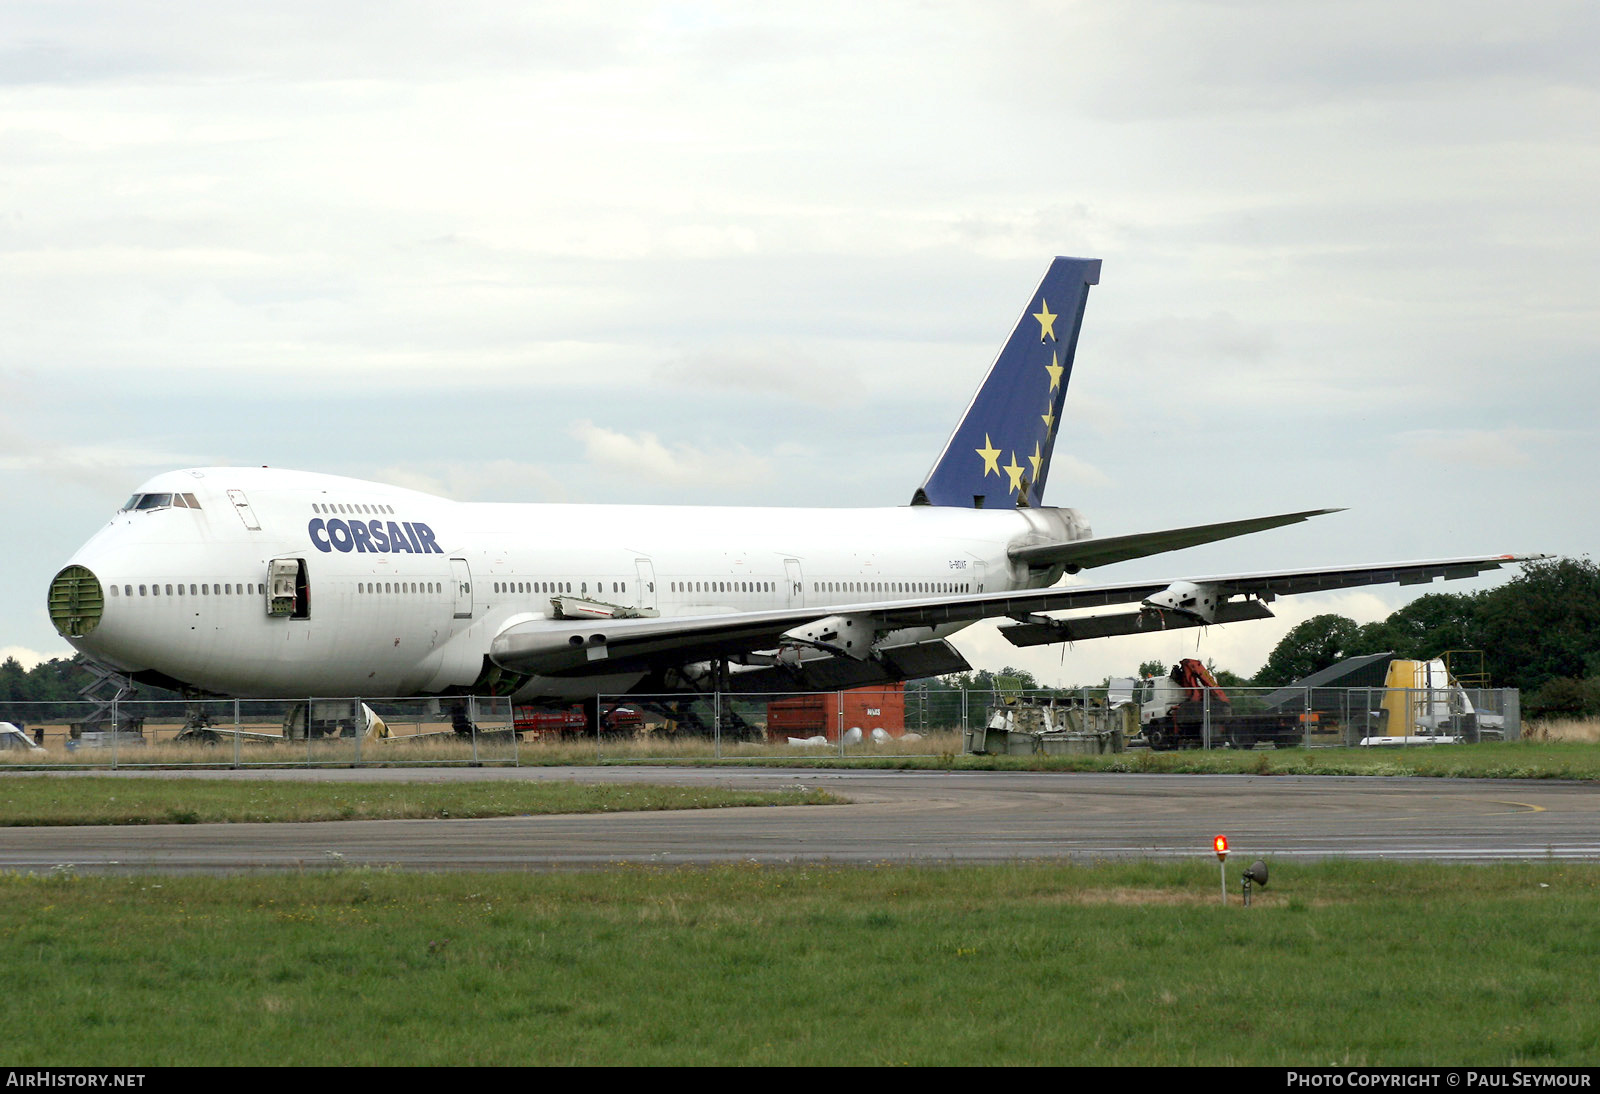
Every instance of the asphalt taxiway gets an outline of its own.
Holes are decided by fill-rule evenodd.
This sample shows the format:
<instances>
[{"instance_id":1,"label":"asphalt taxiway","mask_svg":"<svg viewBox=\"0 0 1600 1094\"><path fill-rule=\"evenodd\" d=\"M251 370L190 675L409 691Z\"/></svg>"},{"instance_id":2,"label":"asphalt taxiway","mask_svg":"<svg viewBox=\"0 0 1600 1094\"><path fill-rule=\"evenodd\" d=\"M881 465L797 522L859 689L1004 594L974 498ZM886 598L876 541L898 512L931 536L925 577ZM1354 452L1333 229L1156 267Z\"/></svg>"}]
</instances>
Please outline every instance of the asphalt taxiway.
<instances>
[{"instance_id":1,"label":"asphalt taxiway","mask_svg":"<svg viewBox=\"0 0 1600 1094\"><path fill-rule=\"evenodd\" d=\"M1582 783L1394 778L1131 775L994 772L907 772L788 769L640 767L162 771L148 775L225 779L436 781L500 779L662 783L762 789L798 785L826 788L850 800L848 805L493 818L302 823L0 828L0 869L37 872L66 867L85 873L217 873L366 866L419 870L530 870L592 868L614 863L701 864L720 862L958 863L1034 859L1170 859L1208 854L1212 835L1226 832L1238 858L1356 857L1463 862L1518 860L1600 861L1600 787ZM138 778L143 772L63 777Z\"/></svg>"}]
</instances>

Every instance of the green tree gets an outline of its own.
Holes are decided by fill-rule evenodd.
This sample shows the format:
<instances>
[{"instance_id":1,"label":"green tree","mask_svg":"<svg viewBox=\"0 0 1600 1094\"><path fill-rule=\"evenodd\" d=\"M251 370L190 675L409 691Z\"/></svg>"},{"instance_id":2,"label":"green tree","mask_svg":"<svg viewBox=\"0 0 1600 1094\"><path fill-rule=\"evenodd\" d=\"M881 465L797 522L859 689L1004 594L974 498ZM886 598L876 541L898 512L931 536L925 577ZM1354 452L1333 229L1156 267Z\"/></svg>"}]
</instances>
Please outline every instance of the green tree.
<instances>
[{"instance_id":1,"label":"green tree","mask_svg":"<svg viewBox=\"0 0 1600 1094\"><path fill-rule=\"evenodd\" d=\"M1436 594L1422 596L1392 613L1382 624L1384 642L1379 648L1364 652L1394 651L1399 657L1420 660L1432 659L1448 650L1484 648L1485 638L1482 628L1479 594Z\"/></svg>"},{"instance_id":2,"label":"green tree","mask_svg":"<svg viewBox=\"0 0 1600 1094\"><path fill-rule=\"evenodd\" d=\"M1251 680L1229 670L1208 666L1214 679L1221 688L1236 688L1247 687L1251 685Z\"/></svg>"},{"instance_id":3,"label":"green tree","mask_svg":"<svg viewBox=\"0 0 1600 1094\"><path fill-rule=\"evenodd\" d=\"M1519 576L1482 596L1479 602L1481 643L1494 684L1534 691L1559 676L1576 680L1600 673L1600 569L1589 559L1564 558L1525 563Z\"/></svg>"},{"instance_id":4,"label":"green tree","mask_svg":"<svg viewBox=\"0 0 1600 1094\"><path fill-rule=\"evenodd\" d=\"M0 701L22 701L26 698L27 682L27 674L15 657L8 657L0 666Z\"/></svg>"},{"instance_id":5,"label":"green tree","mask_svg":"<svg viewBox=\"0 0 1600 1094\"><path fill-rule=\"evenodd\" d=\"M1523 710L1527 716L1537 718L1566 717L1589 717L1600 713L1600 676L1581 680L1568 677L1553 677L1545 682L1524 699Z\"/></svg>"},{"instance_id":6,"label":"green tree","mask_svg":"<svg viewBox=\"0 0 1600 1094\"><path fill-rule=\"evenodd\" d=\"M1332 613L1312 617L1294 628L1279 643L1255 677L1255 684L1267 687L1279 687L1333 664L1344 658L1348 648L1358 635L1359 627L1352 619Z\"/></svg>"}]
</instances>

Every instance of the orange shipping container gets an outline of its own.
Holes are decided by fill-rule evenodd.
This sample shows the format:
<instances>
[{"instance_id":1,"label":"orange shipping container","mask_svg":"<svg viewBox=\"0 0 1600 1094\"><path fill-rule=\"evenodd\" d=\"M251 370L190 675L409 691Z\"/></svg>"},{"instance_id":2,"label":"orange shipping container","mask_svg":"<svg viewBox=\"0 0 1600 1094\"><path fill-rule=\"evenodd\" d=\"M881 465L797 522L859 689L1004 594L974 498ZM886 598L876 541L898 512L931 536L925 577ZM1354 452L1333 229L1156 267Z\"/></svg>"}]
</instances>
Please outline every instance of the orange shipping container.
<instances>
[{"instance_id":1,"label":"orange shipping container","mask_svg":"<svg viewBox=\"0 0 1600 1094\"><path fill-rule=\"evenodd\" d=\"M868 737L873 729L882 728L896 738L905 732L905 693L903 684L855 689L843 692L797 696L773 701L768 704L767 735L769 740L782 742L789 737L805 737L824 735L831 741L837 741L842 732L857 727Z\"/></svg>"}]
</instances>

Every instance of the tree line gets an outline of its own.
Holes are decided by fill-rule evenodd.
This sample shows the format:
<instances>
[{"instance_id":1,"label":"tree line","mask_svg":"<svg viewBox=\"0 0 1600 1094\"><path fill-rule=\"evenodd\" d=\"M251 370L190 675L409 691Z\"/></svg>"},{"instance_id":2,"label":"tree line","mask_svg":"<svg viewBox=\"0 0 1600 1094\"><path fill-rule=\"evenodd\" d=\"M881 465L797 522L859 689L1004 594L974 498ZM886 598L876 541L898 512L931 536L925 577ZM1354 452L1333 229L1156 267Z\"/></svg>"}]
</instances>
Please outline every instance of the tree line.
<instances>
[{"instance_id":1,"label":"tree line","mask_svg":"<svg viewBox=\"0 0 1600 1094\"><path fill-rule=\"evenodd\" d=\"M41 717L59 717L69 708L43 710L31 705L42 703L83 704L81 691L95 679L85 666L82 653L69 658L53 658L26 670L15 657L7 657L0 665L0 720L22 722ZM164 689L140 686L138 697L142 699L177 699L182 697Z\"/></svg>"}]
</instances>

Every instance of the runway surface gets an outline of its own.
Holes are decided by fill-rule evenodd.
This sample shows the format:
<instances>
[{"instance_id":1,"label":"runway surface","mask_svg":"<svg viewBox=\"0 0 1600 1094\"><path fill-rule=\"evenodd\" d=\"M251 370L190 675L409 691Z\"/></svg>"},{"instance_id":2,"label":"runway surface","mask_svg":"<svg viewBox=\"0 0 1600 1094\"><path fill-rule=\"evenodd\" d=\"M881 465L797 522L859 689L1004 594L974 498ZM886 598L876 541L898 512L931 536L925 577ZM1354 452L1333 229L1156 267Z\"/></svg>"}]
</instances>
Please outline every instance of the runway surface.
<instances>
[{"instance_id":1,"label":"runway surface","mask_svg":"<svg viewBox=\"0 0 1600 1094\"><path fill-rule=\"evenodd\" d=\"M989 772L868 772L833 769L547 768L267 770L124 773L62 776L104 779L150 777L354 781L561 780L766 788L800 785L825 788L851 800L849 805L456 820L351 821L302 824L228 824L0 829L0 870L40 872L67 866L84 873L216 873L365 866L421 870L528 870L597 868L611 863L701 864L719 862L961 863L1032 859L1168 859L1208 854L1213 834L1227 833L1236 859L1349 857L1471 862L1514 860L1600 861L1600 787L1574 783L1396 778L1131 775Z\"/></svg>"}]
</instances>

